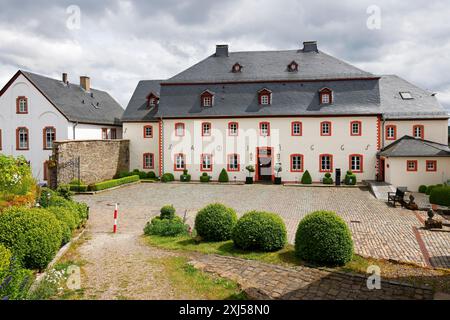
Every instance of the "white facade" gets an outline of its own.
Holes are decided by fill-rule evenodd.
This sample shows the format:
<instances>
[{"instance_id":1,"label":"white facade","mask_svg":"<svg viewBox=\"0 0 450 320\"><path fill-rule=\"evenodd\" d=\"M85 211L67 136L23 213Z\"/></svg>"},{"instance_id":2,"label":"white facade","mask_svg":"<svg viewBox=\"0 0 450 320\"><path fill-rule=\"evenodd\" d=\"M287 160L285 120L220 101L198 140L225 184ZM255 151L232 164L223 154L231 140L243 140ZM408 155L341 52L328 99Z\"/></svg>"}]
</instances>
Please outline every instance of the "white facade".
<instances>
[{"instance_id":1,"label":"white facade","mask_svg":"<svg viewBox=\"0 0 450 320\"><path fill-rule=\"evenodd\" d=\"M448 120L446 119L424 120L419 119L415 120L389 120L384 123L384 145L387 146L391 143L400 138L406 135L410 136L414 136L414 126L423 126L423 130L422 137L423 139L439 143L444 145L448 144ZM394 126L395 138L390 140L387 134L387 130L390 126Z\"/></svg>"}]
</instances>

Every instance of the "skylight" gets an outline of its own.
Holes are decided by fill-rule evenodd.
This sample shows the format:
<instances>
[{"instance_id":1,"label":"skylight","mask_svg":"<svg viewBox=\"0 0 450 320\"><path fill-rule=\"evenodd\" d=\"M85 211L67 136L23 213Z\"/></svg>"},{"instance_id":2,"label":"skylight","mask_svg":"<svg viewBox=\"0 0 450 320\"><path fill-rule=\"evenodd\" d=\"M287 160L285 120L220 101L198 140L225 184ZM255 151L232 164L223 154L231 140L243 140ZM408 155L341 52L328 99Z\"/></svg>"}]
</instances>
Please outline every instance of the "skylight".
<instances>
[{"instance_id":1,"label":"skylight","mask_svg":"<svg viewBox=\"0 0 450 320\"><path fill-rule=\"evenodd\" d=\"M413 98L410 92L399 92L403 100L409 100L413 99Z\"/></svg>"}]
</instances>

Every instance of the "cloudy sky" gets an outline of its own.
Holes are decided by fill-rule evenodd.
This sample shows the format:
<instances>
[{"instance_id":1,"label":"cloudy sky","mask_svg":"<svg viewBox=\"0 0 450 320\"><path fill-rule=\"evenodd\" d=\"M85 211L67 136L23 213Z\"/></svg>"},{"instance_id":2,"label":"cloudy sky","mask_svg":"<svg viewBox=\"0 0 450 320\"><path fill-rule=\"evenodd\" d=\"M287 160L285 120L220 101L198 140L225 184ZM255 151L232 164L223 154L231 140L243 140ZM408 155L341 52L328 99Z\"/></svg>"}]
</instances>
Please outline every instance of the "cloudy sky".
<instances>
[{"instance_id":1,"label":"cloudy sky","mask_svg":"<svg viewBox=\"0 0 450 320\"><path fill-rule=\"evenodd\" d=\"M75 83L80 75L90 75L93 87L109 91L125 108L138 81L142 79L164 79L172 76L214 52L216 43L228 43L232 51L287 49L301 48L304 40L318 40L319 49L376 74L396 74L424 88L437 93L438 100L450 111L450 4L448 0L436 1L431 0L389 1L366 0L314 1L284 0L273 1L261 0L140 0L134 1L118 0L102 1L0 0L0 86L4 85L19 68L58 78L62 72L68 72L70 82Z\"/></svg>"}]
</instances>

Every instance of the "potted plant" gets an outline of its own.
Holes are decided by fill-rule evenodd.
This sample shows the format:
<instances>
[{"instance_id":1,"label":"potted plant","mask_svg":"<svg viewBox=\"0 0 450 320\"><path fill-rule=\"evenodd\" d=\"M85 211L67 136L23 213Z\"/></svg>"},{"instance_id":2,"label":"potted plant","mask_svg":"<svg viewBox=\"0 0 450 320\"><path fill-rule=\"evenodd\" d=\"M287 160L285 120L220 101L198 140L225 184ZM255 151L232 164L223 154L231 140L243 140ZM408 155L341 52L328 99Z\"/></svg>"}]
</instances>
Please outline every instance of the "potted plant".
<instances>
[{"instance_id":1,"label":"potted plant","mask_svg":"<svg viewBox=\"0 0 450 320\"><path fill-rule=\"evenodd\" d=\"M255 171L255 169L253 165L248 165L246 168L246 169L248 172L248 176L246 178L246 184L253 184L253 180L252 173L256 172Z\"/></svg>"},{"instance_id":2,"label":"potted plant","mask_svg":"<svg viewBox=\"0 0 450 320\"><path fill-rule=\"evenodd\" d=\"M280 185L282 181L281 178L280 176L279 178L279 173L282 172L282 167L280 163L276 164L276 165L274 169L276 173L276 177L274 179L274 184L279 185Z\"/></svg>"}]
</instances>

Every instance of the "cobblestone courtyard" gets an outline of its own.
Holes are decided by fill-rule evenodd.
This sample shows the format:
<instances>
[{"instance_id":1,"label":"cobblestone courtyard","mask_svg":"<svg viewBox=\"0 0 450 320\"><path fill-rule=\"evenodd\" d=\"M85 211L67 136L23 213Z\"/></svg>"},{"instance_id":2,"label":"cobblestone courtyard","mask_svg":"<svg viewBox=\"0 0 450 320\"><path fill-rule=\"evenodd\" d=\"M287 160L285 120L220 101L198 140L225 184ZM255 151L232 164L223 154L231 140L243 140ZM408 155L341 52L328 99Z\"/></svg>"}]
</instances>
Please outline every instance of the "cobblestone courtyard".
<instances>
[{"instance_id":1,"label":"cobblestone courtyard","mask_svg":"<svg viewBox=\"0 0 450 320\"><path fill-rule=\"evenodd\" d=\"M331 210L337 212L348 224L352 231L356 253L366 256L404 261L428 266L450 267L450 233L421 230L422 224L419 218L426 218L425 212L418 213L398 208L391 208L381 201L375 199L368 191L359 189L288 187L268 185L239 185L161 184L139 184L91 196L78 196L77 200L87 202L95 211L91 218L90 226L98 232L111 232L113 207L107 205L116 202L120 202L119 217L119 229L121 233L141 234L145 224L151 216L158 214L160 207L166 204L173 204L182 217L187 210L188 223L192 224L197 210L212 202L220 202L232 207L240 214L253 209L271 211L279 214L285 221L288 231L289 242L293 243L298 222L308 213L318 210Z\"/></svg>"}]
</instances>

